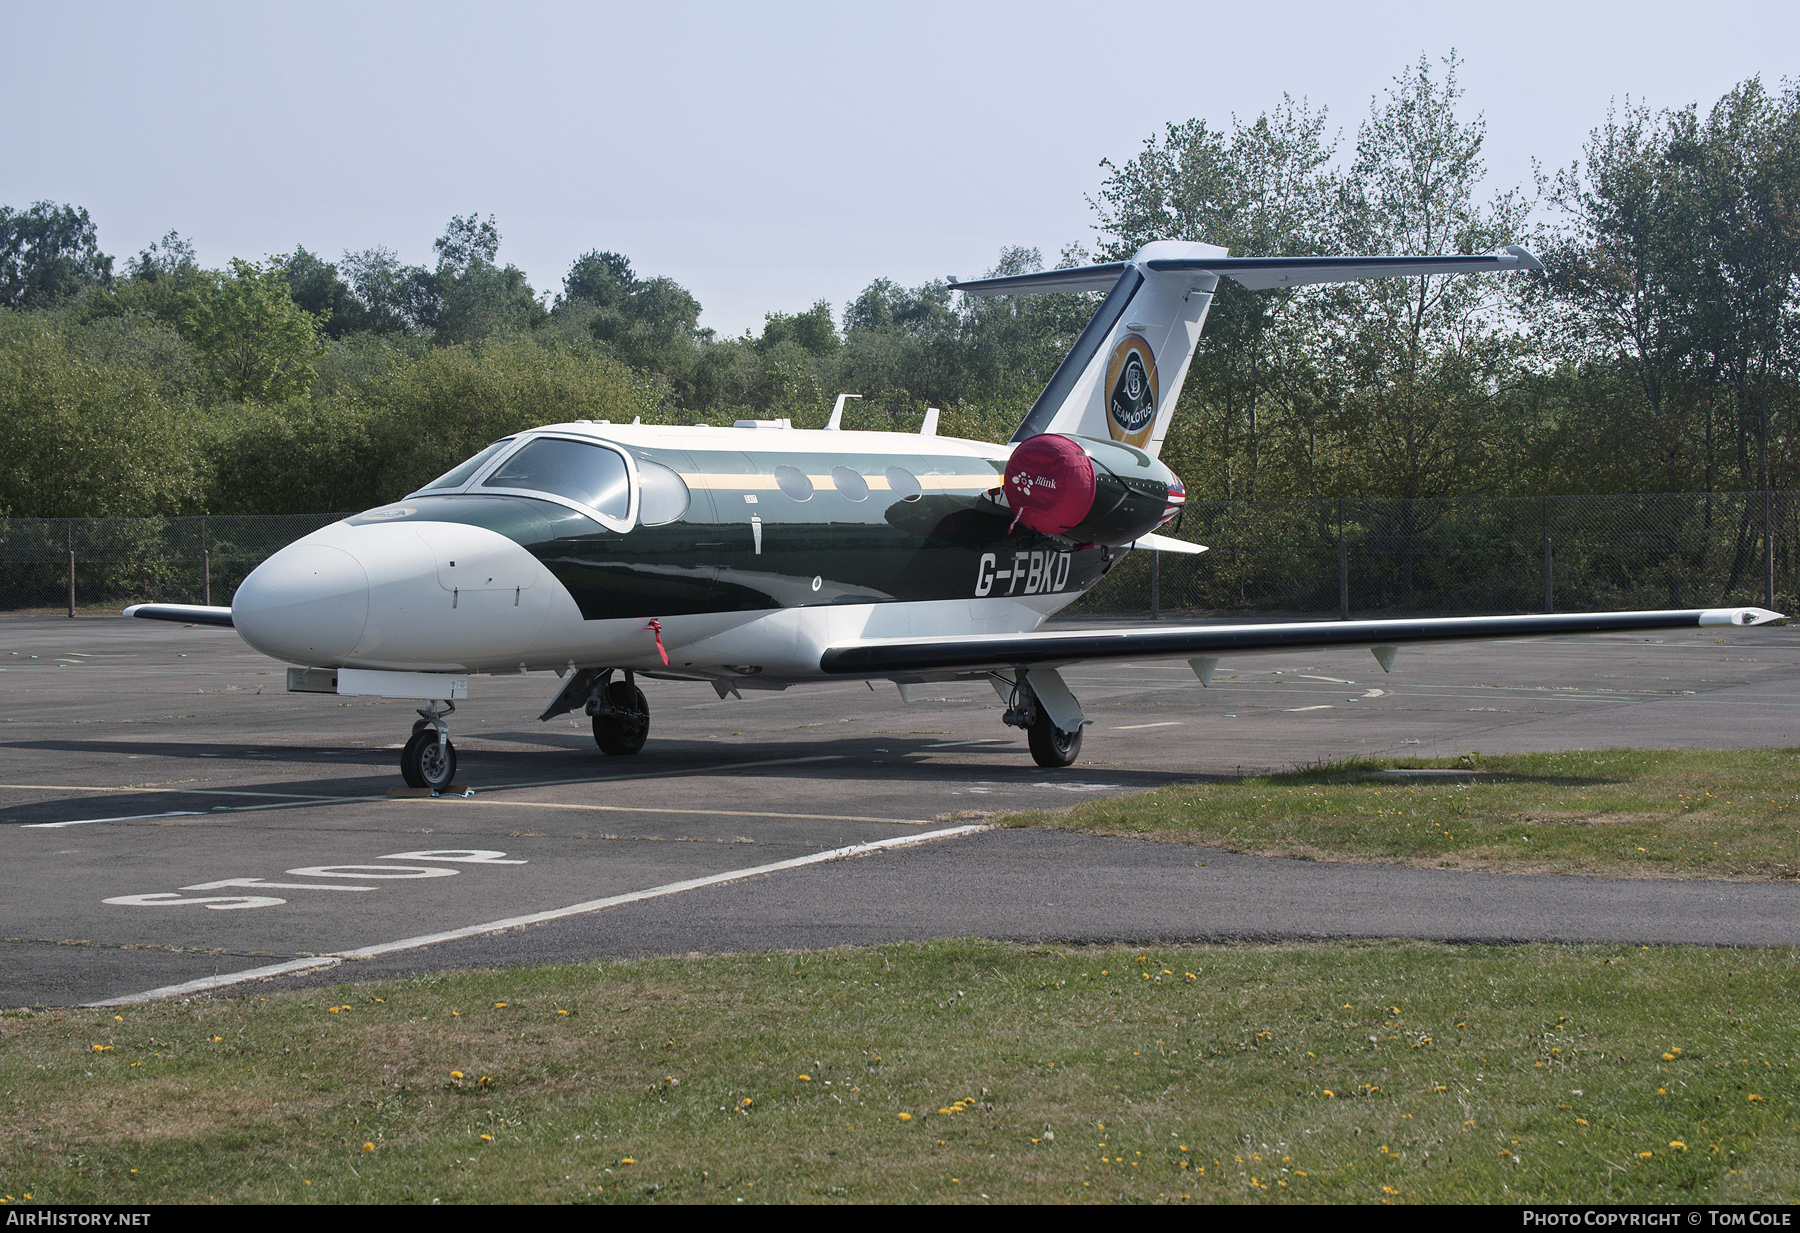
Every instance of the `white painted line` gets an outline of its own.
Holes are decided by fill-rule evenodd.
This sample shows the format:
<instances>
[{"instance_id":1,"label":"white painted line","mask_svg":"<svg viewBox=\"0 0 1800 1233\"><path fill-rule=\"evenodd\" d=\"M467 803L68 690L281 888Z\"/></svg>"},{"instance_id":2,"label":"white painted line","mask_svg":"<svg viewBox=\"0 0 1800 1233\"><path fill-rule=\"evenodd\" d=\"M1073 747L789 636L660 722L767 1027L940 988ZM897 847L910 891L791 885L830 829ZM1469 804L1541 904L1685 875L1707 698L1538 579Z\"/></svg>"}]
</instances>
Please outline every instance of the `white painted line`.
<instances>
[{"instance_id":1,"label":"white painted line","mask_svg":"<svg viewBox=\"0 0 1800 1233\"><path fill-rule=\"evenodd\" d=\"M591 804L511 801L495 799L491 796L473 798L473 803L494 806L609 812L662 814L699 816L849 821L916 826L930 824L930 820L920 820L848 815L825 815L805 813L623 806ZM396 798L429 802L430 798Z\"/></svg>"},{"instance_id":2,"label":"white painted line","mask_svg":"<svg viewBox=\"0 0 1800 1233\"><path fill-rule=\"evenodd\" d=\"M50 829L89 824L127 821L178 816L205 816L197 811L174 811L163 813L65 821L56 823L34 824L21 824L20 829Z\"/></svg>"},{"instance_id":3,"label":"white painted line","mask_svg":"<svg viewBox=\"0 0 1800 1233\"><path fill-rule=\"evenodd\" d=\"M811 854L806 856L739 869L517 917L340 952L205 978L83 1005L93 1008L138 1004L158 999L208 991L231 985L333 965L531 925L799 867L835 861L875 851L965 835L990 829L986 824L972 824L917 834L900 836Z\"/></svg>"},{"instance_id":4,"label":"white painted line","mask_svg":"<svg viewBox=\"0 0 1800 1233\"><path fill-rule=\"evenodd\" d=\"M1181 726L1184 721L1161 721L1163 722L1129 725L1116 727L1112 730L1121 731L1136 730L1169 726Z\"/></svg>"},{"instance_id":5,"label":"white painted line","mask_svg":"<svg viewBox=\"0 0 1800 1233\"><path fill-rule=\"evenodd\" d=\"M1352 685L1356 683L1355 681L1312 674L1294 674L1301 679L1309 679L1326 682Z\"/></svg>"},{"instance_id":6,"label":"white painted line","mask_svg":"<svg viewBox=\"0 0 1800 1233\"><path fill-rule=\"evenodd\" d=\"M1333 709L1328 703L1319 705L1297 708L1285 708L1291 713L1296 713L1306 711L1312 711L1320 709Z\"/></svg>"}]
</instances>

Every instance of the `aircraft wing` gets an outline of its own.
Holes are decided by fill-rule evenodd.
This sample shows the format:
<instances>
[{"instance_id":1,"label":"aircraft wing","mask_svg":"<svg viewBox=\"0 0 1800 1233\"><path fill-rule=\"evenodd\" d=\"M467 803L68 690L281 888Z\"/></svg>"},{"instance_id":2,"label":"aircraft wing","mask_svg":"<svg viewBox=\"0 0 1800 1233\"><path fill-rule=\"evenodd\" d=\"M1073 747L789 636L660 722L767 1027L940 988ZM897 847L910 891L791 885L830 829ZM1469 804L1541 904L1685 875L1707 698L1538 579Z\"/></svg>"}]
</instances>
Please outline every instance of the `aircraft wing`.
<instances>
[{"instance_id":1,"label":"aircraft wing","mask_svg":"<svg viewBox=\"0 0 1800 1233\"><path fill-rule=\"evenodd\" d=\"M1240 652L1360 646L1385 650L1410 643L1487 641L1506 638L1784 623L1784 615L1756 607L1724 609L1219 625L1156 625L1094 629L1051 629L1022 634L866 640L830 647L822 655L821 666L825 674L856 677L1002 670L1034 666L1052 667L1085 661L1217 657Z\"/></svg>"},{"instance_id":2,"label":"aircraft wing","mask_svg":"<svg viewBox=\"0 0 1800 1233\"><path fill-rule=\"evenodd\" d=\"M231 607L147 603L130 606L123 611L123 616L194 624L201 624L230 627L234 625Z\"/></svg>"}]
</instances>

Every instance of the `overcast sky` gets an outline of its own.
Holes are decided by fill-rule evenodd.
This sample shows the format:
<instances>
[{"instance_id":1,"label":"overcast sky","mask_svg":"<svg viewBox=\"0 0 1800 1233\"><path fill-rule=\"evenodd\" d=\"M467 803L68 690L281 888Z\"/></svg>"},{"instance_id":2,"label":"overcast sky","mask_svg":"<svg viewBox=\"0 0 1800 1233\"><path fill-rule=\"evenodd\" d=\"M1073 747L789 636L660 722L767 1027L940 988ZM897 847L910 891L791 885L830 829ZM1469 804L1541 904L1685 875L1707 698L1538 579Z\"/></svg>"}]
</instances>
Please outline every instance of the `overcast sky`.
<instances>
[{"instance_id":1,"label":"overcast sky","mask_svg":"<svg viewBox=\"0 0 1800 1233\"><path fill-rule=\"evenodd\" d=\"M1613 100L1707 107L1739 81L1759 73L1771 89L1800 71L1800 4L1760 3L1285 4L723 4L87 4L2 2L0 204L72 202L92 212L104 250L124 258L173 228L193 240L204 265L307 248L330 257L379 244L424 263L450 214L494 214L503 237L501 259L523 267L538 290L556 289L572 258L593 247L627 253L640 274L673 276L702 301L703 323L729 335L825 297L838 309L877 276L914 284L947 274L977 276L1007 243L1039 247L1049 260L1070 241L1091 242L1100 159L1126 160L1169 121L1250 119L1288 93L1326 107L1347 148L1374 98L1421 55L1460 54L1467 115L1486 114L1491 185L1530 184L1533 162L1567 164Z\"/></svg>"}]
</instances>

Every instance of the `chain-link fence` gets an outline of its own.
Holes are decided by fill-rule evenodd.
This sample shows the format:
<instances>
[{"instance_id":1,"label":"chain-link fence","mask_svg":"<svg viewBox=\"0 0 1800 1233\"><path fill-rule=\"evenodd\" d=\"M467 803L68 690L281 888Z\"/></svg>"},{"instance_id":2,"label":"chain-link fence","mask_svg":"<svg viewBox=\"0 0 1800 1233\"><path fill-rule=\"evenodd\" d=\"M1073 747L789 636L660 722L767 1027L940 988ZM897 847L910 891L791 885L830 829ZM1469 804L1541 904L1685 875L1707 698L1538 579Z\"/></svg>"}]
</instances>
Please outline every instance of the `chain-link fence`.
<instances>
[{"instance_id":1,"label":"chain-link fence","mask_svg":"<svg viewBox=\"0 0 1800 1233\"><path fill-rule=\"evenodd\" d=\"M344 516L340 514L319 515L72 519L0 519L0 610L94 610L145 601L227 605L240 581L263 560L286 545Z\"/></svg>"},{"instance_id":2,"label":"chain-link fence","mask_svg":"<svg viewBox=\"0 0 1800 1233\"><path fill-rule=\"evenodd\" d=\"M1800 593L1800 492L1732 493L1480 499L1229 502L1191 501L1177 535L1210 548L1200 556L1133 552L1069 613L1159 618L1259 613L1329 617L1682 608L1753 604L1789 611Z\"/></svg>"},{"instance_id":3,"label":"chain-link fence","mask_svg":"<svg viewBox=\"0 0 1800 1233\"><path fill-rule=\"evenodd\" d=\"M1790 611L1800 591L1800 492L1488 499L1190 502L1177 534L1210 548L1200 556L1133 552L1068 612L1148 618L1244 614L1343 616L1608 610L1757 604ZM241 580L272 552L345 515L0 520L0 610L96 610L145 601L227 604Z\"/></svg>"}]
</instances>

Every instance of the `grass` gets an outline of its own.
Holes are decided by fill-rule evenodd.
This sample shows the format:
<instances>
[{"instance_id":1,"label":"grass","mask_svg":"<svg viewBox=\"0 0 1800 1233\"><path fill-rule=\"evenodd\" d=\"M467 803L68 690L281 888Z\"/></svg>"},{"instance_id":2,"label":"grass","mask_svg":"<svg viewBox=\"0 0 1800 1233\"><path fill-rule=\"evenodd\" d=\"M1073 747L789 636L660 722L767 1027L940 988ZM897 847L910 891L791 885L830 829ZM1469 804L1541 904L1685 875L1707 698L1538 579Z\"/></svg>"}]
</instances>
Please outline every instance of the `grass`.
<instances>
[{"instance_id":1,"label":"grass","mask_svg":"<svg viewBox=\"0 0 1800 1233\"><path fill-rule=\"evenodd\" d=\"M1600 946L1451 947L1419 943L1076 949L947 942L880 948L532 968L106 1010L71 1010L0 1017L0 1094L10 1132L0 1142L0 1197L59 1203L243 1202L898 1201L1781 1202L1800 1189L1800 1135L1790 1061L1800 1050L1794 952Z\"/></svg>"},{"instance_id":2,"label":"grass","mask_svg":"<svg viewBox=\"0 0 1800 1233\"><path fill-rule=\"evenodd\" d=\"M1291 773L1191 783L1059 811L1008 815L1005 825L1033 825L1212 846L1239 852L1310 859L1379 861L1423 866L1636 877L1787 879L1800 876L1800 750L1627 750L1356 762L1308 768ZM1384 782L1367 777L1385 769L1430 767L1485 772L1460 781Z\"/></svg>"}]
</instances>

